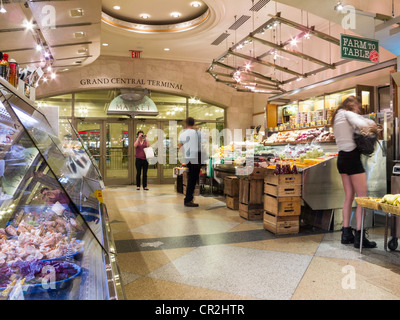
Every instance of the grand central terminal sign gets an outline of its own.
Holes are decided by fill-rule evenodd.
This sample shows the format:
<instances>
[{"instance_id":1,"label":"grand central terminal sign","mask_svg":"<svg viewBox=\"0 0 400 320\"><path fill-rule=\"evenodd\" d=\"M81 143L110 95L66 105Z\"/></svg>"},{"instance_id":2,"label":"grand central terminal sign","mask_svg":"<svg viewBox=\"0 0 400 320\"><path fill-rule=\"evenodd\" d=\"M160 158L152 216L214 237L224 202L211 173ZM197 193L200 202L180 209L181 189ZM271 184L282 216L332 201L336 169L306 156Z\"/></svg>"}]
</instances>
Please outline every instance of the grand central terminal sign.
<instances>
[{"instance_id":1,"label":"grand central terminal sign","mask_svg":"<svg viewBox=\"0 0 400 320\"><path fill-rule=\"evenodd\" d=\"M175 82L159 80L147 79L137 78L139 79L131 78L124 78L116 77L112 78L101 77L97 78L85 78L80 80L80 85L83 87L97 86L106 85L124 86L128 85L137 86L148 86L183 91L183 85Z\"/></svg>"}]
</instances>

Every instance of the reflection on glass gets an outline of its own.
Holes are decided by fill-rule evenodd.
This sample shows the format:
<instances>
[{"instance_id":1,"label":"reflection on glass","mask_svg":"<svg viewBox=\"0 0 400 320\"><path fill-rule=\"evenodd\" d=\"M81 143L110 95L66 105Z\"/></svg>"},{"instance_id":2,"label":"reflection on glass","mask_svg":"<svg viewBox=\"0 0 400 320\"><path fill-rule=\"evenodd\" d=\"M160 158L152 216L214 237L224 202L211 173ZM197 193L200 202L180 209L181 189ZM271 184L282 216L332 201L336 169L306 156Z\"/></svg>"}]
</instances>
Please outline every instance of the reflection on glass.
<instances>
[{"instance_id":1,"label":"reflection on glass","mask_svg":"<svg viewBox=\"0 0 400 320\"><path fill-rule=\"evenodd\" d=\"M119 93L117 90L94 90L90 91L82 92L75 94L74 109L75 117L81 118L96 117L112 117L121 118L126 117L121 115L107 115L107 110L110 103Z\"/></svg>"},{"instance_id":2,"label":"reflection on glass","mask_svg":"<svg viewBox=\"0 0 400 320\"><path fill-rule=\"evenodd\" d=\"M83 140L84 145L89 151L97 163L98 166L100 166L100 157L101 153L100 148L101 144L100 133L100 123L84 122L78 122L77 129L81 139Z\"/></svg>"},{"instance_id":3,"label":"reflection on glass","mask_svg":"<svg viewBox=\"0 0 400 320\"><path fill-rule=\"evenodd\" d=\"M106 178L115 178L126 179L129 175L128 171L129 163L128 164L129 159L128 146L129 146L128 135L128 123L107 123L106 126Z\"/></svg>"},{"instance_id":4,"label":"reflection on glass","mask_svg":"<svg viewBox=\"0 0 400 320\"><path fill-rule=\"evenodd\" d=\"M167 94L161 93L151 93L150 97L156 105L159 112L159 116L141 116L139 115L135 118L142 119L172 119L177 120L186 118L186 98L174 95Z\"/></svg>"},{"instance_id":5,"label":"reflection on glass","mask_svg":"<svg viewBox=\"0 0 400 320\"><path fill-rule=\"evenodd\" d=\"M189 99L189 116L194 118L196 120L207 120L220 121L224 121L225 117L223 108L218 107L208 104L202 102L198 100L195 100Z\"/></svg>"},{"instance_id":6,"label":"reflection on glass","mask_svg":"<svg viewBox=\"0 0 400 320\"><path fill-rule=\"evenodd\" d=\"M63 116L68 117L72 116L72 94L65 94L67 95L56 96L36 101L36 106L37 106L39 110L43 107L51 106L55 106L59 107L59 116Z\"/></svg>"}]
</instances>

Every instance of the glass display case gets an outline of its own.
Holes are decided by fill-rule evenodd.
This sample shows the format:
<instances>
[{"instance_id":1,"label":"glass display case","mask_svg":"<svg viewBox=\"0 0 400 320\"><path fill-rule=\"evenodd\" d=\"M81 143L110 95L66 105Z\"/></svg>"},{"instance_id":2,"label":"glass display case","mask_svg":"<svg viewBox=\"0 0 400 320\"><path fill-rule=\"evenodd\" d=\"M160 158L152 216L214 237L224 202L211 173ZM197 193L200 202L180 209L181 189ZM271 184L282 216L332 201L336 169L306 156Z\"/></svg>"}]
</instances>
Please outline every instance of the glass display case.
<instances>
[{"instance_id":1,"label":"glass display case","mask_svg":"<svg viewBox=\"0 0 400 320\"><path fill-rule=\"evenodd\" d=\"M110 233L106 207L96 198L96 192L104 187L98 168L74 129L66 131L73 132L64 137L63 141L56 135L46 118L38 109L34 108L32 102L19 94L0 78L0 281L0 299L62 300L67 299L76 300L119 299L124 297L119 281L119 273L115 261L115 251Z\"/></svg>"}]
</instances>

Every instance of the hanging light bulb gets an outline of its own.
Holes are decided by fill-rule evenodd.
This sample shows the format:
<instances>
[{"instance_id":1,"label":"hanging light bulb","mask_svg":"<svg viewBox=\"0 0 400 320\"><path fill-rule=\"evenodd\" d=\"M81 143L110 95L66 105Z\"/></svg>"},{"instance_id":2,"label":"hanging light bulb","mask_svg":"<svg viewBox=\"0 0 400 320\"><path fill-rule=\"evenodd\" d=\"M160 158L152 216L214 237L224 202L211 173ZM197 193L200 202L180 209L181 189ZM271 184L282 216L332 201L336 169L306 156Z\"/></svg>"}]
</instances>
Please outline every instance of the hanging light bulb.
<instances>
[{"instance_id":1,"label":"hanging light bulb","mask_svg":"<svg viewBox=\"0 0 400 320\"><path fill-rule=\"evenodd\" d=\"M290 43L292 46L296 46L298 41L296 38L293 38L290 42Z\"/></svg>"}]
</instances>

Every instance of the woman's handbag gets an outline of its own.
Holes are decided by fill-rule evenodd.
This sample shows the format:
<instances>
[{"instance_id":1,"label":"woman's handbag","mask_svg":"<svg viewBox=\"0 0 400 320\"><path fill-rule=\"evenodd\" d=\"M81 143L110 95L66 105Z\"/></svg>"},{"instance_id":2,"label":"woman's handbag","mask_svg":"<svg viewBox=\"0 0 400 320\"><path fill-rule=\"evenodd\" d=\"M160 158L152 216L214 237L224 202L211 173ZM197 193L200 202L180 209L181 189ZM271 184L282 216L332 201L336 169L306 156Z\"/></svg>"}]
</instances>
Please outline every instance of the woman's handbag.
<instances>
[{"instance_id":1,"label":"woman's handbag","mask_svg":"<svg viewBox=\"0 0 400 320\"><path fill-rule=\"evenodd\" d=\"M146 159L153 159L155 156L153 148L150 146L148 147L147 147L143 149L145 153Z\"/></svg>"},{"instance_id":2,"label":"woman's handbag","mask_svg":"<svg viewBox=\"0 0 400 320\"><path fill-rule=\"evenodd\" d=\"M365 135L361 133L356 133L355 131L354 136L354 140L357 146L358 151L362 154L367 156L371 156L375 151L376 144L378 140L378 135L376 134L369 135Z\"/></svg>"},{"instance_id":3,"label":"woman's handbag","mask_svg":"<svg viewBox=\"0 0 400 320\"><path fill-rule=\"evenodd\" d=\"M376 145L377 142L380 146L380 144L378 140L378 133L383 130L382 129L380 125L378 125L378 129L376 130L371 131L370 129L366 129L358 130L354 132L354 140L360 153L367 156L371 156L375 151Z\"/></svg>"}]
</instances>

